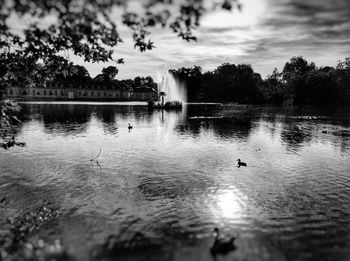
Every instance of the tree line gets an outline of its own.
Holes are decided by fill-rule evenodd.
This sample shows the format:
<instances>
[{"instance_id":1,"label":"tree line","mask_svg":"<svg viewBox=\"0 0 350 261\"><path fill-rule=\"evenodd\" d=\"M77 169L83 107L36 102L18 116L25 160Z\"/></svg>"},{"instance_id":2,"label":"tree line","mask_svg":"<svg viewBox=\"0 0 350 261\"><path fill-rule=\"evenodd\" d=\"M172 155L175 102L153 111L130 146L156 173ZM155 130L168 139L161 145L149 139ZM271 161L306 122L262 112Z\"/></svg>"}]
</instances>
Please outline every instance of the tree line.
<instances>
[{"instance_id":1,"label":"tree line","mask_svg":"<svg viewBox=\"0 0 350 261\"><path fill-rule=\"evenodd\" d=\"M116 66L109 66L102 69L101 73L95 76L96 77L91 77L88 71L84 66L80 65L72 65L72 69L69 70L69 74L56 74L54 78L53 82L68 83L76 85L99 85L104 86L107 90L115 83L121 83L127 88L149 87L157 89L157 85L154 81L153 78L149 76L145 77L140 77L138 76L133 79L129 79L119 80L115 79L119 71Z\"/></svg>"},{"instance_id":2,"label":"tree line","mask_svg":"<svg viewBox=\"0 0 350 261\"><path fill-rule=\"evenodd\" d=\"M7 73L6 75L6 68L0 66L0 78L3 77L4 81L4 89L9 86L38 87L44 87L53 84L72 84L76 86L79 85L101 85L108 89L116 83L122 83L126 87L130 87L134 88L141 87L146 87L157 88L157 84L154 82L153 78L149 76L145 77L135 77L134 79L118 80L115 79L119 71L117 67L113 66L104 67L96 77L91 77L89 72L83 65L75 65L72 63L66 65L66 69L56 73L48 77L49 72L51 69L40 63L33 64L35 74L29 77L25 77L23 74ZM0 93L0 99L1 97L1 91Z\"/></svg>"},{"instance_id":3,"label":"tree line","mask_svg":"<svg viewBox=\"0 0 350 261\"><path fill-rule=\"evenodd\" d=\"M212 71L202 72L202 68L198 66L194 66L189 68L181 68L170 71L176 78L186 84L189 102L233 102L253 104L294 104L327 105L333 104L342 105L350 105L350 58L347 58L343 61L339 61L336 67L316 67L315 63L309 62L301 56L290 58L281 72L276 69L264 79L257 73L253 69L251 65L247 64L241 64L237 65L228 63L224 63Z\"/></svg>"}]
</instances>

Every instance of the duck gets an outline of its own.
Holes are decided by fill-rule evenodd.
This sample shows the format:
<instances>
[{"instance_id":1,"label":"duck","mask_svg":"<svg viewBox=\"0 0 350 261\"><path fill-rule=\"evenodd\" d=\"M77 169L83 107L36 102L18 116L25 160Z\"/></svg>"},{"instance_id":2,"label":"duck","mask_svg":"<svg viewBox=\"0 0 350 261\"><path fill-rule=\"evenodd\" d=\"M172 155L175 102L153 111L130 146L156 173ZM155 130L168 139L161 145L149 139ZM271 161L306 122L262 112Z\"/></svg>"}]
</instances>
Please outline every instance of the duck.
<instances>
[{"instance_id":1,"label":"duck","mask_svg":"<svg viewBox=\"0 0 350 261\"><path fill-rule=\"evenodd\" d=\"M210 251L213 256L215 256L219 254L224 255L228 254L230 252L235 250L236 248L235 244L234 246L235 237L232 237L227 240L221 239L219 237L219 229L217 228L215 228L213 232L215 235L215 240L212 247L211 247Z\"/></svg>"},{"instance_id":2,"label":"duck","mask_svg":"<svg viewBox=\"0 0 350 261\"><path fill-rule=\"evenodd\" d=\"M128 127L129 131L133 128L132 124L131 126L129 122Z\"/></svg>"},{"instance_id":3,"label":"duck","mask_svg":"<svg viewBox=\"0 0 350 261\"><path fill-rule=\"evenodd\" d=\"M242 166L246 167L248 165L244 162L243 162L239 159L236 161L238 162L238 166L236 167L241 167Z\"/></svg>"}]
</instances>

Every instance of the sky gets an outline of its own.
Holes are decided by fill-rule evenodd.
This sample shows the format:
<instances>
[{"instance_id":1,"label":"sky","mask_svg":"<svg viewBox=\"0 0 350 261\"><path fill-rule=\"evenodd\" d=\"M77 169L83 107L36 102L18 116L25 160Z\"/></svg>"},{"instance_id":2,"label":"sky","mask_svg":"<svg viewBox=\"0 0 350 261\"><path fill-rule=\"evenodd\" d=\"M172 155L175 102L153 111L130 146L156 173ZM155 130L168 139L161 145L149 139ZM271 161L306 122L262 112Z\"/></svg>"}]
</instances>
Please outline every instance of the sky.
<instances>
[{"instance_id":1,"label":"sky","mask_svg":"<svg viewBox=\"0 0 350 261\"><path fill-rule=\"evenodd\" d=\"M121 25L117 26L124 42L115 47L115 58L124 58L126 65L118 65L119 71L118 79L133 78L137 76L150 76L155 77L157 71L163 71L165 67L169 68L190 67L196 65L203 67L203 71L212 70L225 62L239 64L244 63L252 65L255 71L259 73L264 77L272 72L275 67L281 70L286 62L292 57L301 55L310 61L314 61L317 66L335 66L338 61L350 56L350 0L240 0L243 5L242 12L236 10L232 12L222 11L209 12L202 18L200 27L196 30L197 42L187 42L179 38L169 30L157 29L153 31L151 37L157 47L153 50L142 53L134 49L130 31ZM89 64L77 57L71 57L72 62L84 65L89 71L92 76L98 75L104 67L116 64L110 63Z\"/></svg>"}]
</instances>

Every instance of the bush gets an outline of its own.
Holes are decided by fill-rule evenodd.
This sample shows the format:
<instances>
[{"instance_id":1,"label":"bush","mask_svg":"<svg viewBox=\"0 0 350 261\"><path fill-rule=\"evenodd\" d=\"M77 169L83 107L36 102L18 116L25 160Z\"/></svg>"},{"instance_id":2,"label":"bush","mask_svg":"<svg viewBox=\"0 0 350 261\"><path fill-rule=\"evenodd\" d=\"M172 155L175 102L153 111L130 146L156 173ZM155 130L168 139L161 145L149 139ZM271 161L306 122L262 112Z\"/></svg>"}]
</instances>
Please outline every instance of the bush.
<instances>
[{"instance_id":1,"label":"bush","mask_svg":"<svg viewBox=\"0 0 350 261\"><path fill-rule=\"evenodd\" d=\"M182 108L182 103L178 101L170 101L172 102L168 101L170 102L166 102L164 106L166 108Z\"/></svg>"}]
</instances>

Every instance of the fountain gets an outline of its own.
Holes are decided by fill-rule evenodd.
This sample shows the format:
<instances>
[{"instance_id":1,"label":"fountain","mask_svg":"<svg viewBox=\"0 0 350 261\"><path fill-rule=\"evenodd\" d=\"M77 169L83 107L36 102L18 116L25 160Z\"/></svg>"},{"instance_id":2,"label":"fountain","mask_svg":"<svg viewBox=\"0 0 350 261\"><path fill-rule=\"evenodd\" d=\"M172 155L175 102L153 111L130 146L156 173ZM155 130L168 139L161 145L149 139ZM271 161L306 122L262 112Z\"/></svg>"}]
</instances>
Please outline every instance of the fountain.
<instances>
[{"instance_id":1,"label":"fountain","mask_svg":"<svg viewBox=\"0 0 350 261\"><path fill-rule=\"evenodd\" d=\"M169 72L168 69L165 69L163 74L157 72L158 93L160 98L160 102L156 103L149 103L149 106L160 109L181 109L183 104L187 101L187 94L186 90L185 85L176 80L172 73Z\"/></svg>"}]
</instances>

